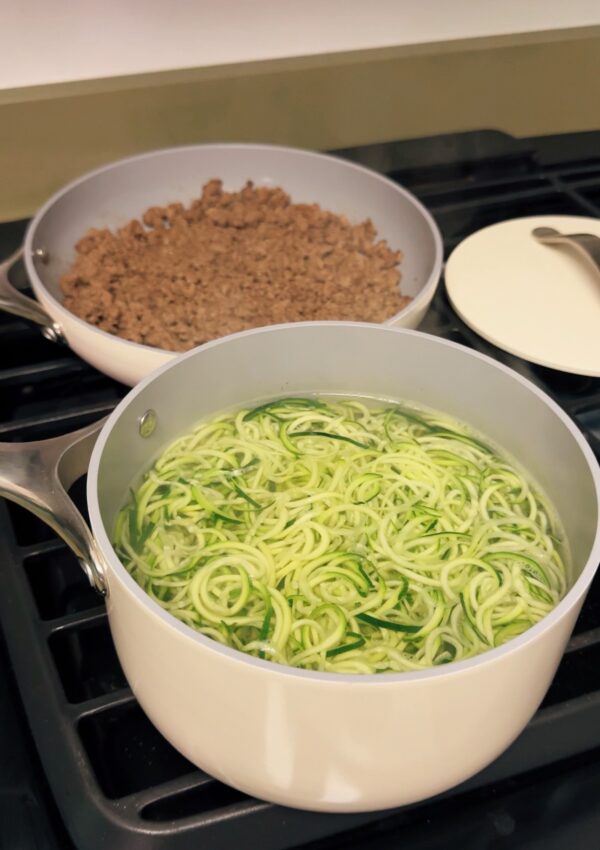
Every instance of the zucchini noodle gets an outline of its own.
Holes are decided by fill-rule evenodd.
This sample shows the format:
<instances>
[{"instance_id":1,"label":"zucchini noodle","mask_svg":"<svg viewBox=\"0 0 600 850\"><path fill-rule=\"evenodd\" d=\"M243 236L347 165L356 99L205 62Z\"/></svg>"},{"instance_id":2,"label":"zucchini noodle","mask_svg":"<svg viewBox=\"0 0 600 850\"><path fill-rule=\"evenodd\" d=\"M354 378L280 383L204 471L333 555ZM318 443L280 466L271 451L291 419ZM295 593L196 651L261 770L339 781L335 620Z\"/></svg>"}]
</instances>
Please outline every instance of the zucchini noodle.
<instances>
[{"instance_id":1,"label":"zucchini noodle","mask_svg":"<svg viewBox=\"0 0 600 850\"><path fill-rule=\"evenodd\" d=\"M558 520L544 496L508 457L457 422L439 414L398 405L373 407L357 399L287 398L204 421L167 448L144 477L117 518L114 535L117 553L134 578L155 601L184 623L215 640L246 653L294 667L356 674L418 670L468 658L510 640L541 620L559 601L567 590L566 547Z\"/></svg>"}]
</instances>

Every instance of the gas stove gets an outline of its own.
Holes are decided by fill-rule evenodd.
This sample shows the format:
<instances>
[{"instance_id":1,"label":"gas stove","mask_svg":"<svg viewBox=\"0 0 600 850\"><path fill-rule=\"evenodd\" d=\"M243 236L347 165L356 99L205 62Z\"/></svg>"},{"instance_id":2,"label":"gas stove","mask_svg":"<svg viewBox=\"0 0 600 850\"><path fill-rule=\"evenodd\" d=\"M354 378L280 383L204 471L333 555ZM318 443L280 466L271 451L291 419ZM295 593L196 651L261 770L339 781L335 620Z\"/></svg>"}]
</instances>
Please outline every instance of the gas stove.
<instances>
[{"instance_id":1,"label":"gas stove","mask_svg":"<svg viewBox=\"0 0 600 850\"><path fill-rule=\"evenodd\" d=\"M72 553L46 526L17 506L0 501L0 846L9 850L122 848L153 850L259 850L346 848L350 850L436 850L455 848L483 850L598 847L600 837L600 575L593 584L566 653L544 703L518 740L493 764L463 785L434 799L383 814L327 815L296 811L255 800L220 783L187 762L157 732L140 709L125 680L111 640L104 605L90 588ZM497 131L480 131L343 150L336 153L386 174L413 191L433 214L444 236L446 254L471 232L503 219L540 214L600 215L600 132L517 140ZM42 439L81 427L107 414L127 391L17 319L0 316L0 441ZM544 389L573 417L600 458L600 380L535 367L486 343L462 323L450 307L442 284L420 329L471 346L504 362ZM21 243L26 221L0 224L0 257L8 256ZM85 512L82 482L71 493ZM15 283L27 286L22 267L13 269Z\"/></svg>"}]
</instances>

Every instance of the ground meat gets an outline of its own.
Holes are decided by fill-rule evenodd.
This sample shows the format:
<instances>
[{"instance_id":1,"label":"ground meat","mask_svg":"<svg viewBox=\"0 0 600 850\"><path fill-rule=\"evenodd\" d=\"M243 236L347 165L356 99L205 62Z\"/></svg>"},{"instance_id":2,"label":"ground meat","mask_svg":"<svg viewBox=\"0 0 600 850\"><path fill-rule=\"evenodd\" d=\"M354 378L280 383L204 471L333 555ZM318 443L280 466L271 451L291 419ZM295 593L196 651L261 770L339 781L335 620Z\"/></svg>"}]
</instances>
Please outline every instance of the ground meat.
<instances>
[{"instance_id":1,"label":"ground meat","mask_svg":"<svg viewBox=\"0 0 600 850\"><path fill-rule=\"evenodd\" d=\"M76 244L76 260L60 281L66 307L87 322L126 339L178 352L234 331L276 323L306 320L357 320L380 322L396 314L411 300L399 292L401 252L391 250L385 241L376 241L376 231L370 220L353 226L345 217L322 210L317 204L294 204L281 188L256 187L249 181L240 192L224 192L221 180L213 179L204 186L202 196L187 208L179 203L147 209L141 221L133 220L113 234L109 229L91 230Z\"/></svg>"}]
</instances>

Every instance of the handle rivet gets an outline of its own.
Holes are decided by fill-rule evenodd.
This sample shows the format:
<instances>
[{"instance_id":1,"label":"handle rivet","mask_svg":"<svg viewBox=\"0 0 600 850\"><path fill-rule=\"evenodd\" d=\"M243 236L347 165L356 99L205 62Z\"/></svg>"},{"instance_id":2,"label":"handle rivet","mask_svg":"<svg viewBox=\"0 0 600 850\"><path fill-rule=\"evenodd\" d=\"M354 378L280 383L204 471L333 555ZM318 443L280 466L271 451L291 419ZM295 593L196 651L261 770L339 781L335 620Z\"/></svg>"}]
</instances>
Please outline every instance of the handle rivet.
<instances>
[{"instance_id":1,"label":"handle rivet","mask_svg":"<svg viewBox=\"0 0 600 850\"><path fill-rule=\"evenodd\" d=\"M42 248L37 248L33 250L32 254L34 259L38 260L44 264L48 264L50 257L49 253L46 248L40 247Z\"/></svg>"},{"instance_id":2,"label":"handle rivet","mask_svg":"<svg viewBox=\"0 0 600 850\"><path fill-rule=\"evenodd\" d=\"M149 408L138 420L138 428L140 436L147 438L151 436L155 429L157 422L157 417L155 411Z\"/></svg>"}]
</instances>

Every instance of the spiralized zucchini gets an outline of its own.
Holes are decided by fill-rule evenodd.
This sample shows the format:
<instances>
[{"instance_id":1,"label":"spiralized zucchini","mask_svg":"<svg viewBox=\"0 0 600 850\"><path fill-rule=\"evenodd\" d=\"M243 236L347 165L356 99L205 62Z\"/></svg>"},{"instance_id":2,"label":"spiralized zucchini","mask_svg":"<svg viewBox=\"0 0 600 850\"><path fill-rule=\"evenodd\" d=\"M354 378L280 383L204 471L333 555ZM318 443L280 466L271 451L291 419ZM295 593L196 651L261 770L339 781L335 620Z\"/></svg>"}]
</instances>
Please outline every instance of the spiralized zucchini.
<instances>
[{"instance_id":1,"label":"spiralized zucchini","mask_svg":"<svg viewBox=\"0 0 600 850\"><path fill-rule=\"evenodd\" d=\"M357 674L412 671L469 658L517 636L544 617L559 601L567 589L567 562L562 531L547 500L511 460L462 425L440 414L397 405L375 407L360 400L285 398L203 422L166 449L118 515L114 535L116 551L137 582L167 611L202 634L249 654L294 667Z\"/></svg>"}]
</instances>

